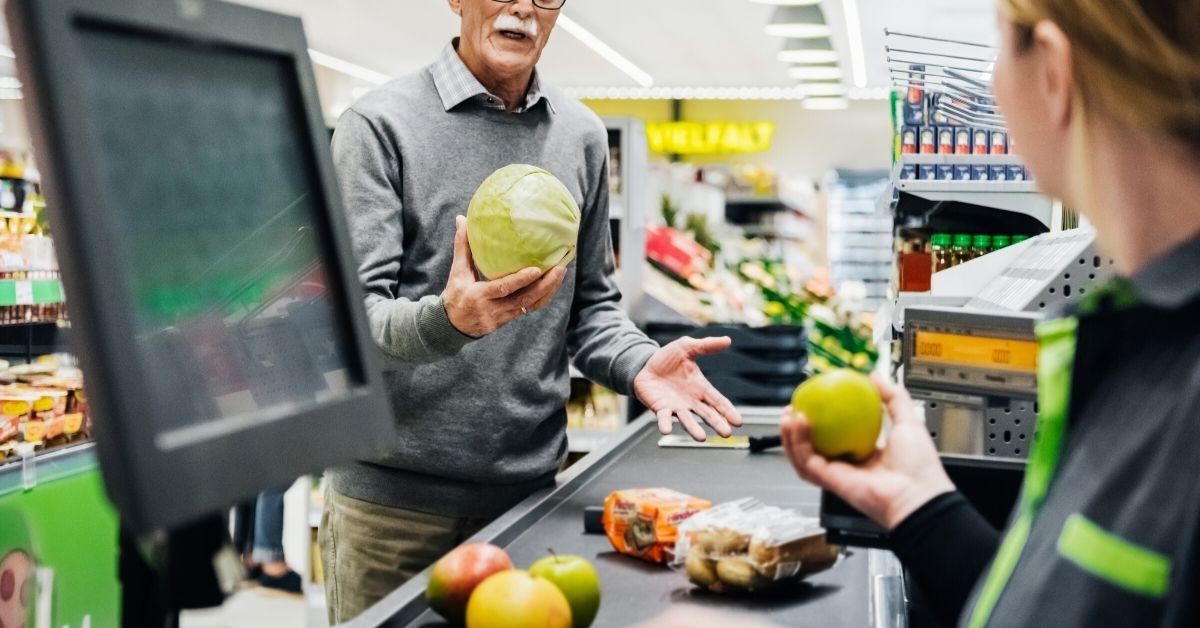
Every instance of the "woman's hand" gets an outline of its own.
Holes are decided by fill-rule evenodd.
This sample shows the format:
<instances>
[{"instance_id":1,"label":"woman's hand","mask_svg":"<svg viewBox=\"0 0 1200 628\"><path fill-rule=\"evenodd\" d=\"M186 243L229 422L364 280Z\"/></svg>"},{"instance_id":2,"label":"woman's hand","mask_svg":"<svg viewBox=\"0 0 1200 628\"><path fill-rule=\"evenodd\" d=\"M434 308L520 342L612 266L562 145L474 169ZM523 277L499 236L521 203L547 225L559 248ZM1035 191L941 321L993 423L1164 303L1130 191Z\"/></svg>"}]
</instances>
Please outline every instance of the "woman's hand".
<instances>
[{"instance_id":1,"label":"woman's hand","mask_svg":"<svg viewBox=\"0 0 1200 628\"><path fill-rule=\"evenodd\" d=\"M815 453L810 438L810 426L804 418L789 408L781 425L781 437L788 456L800 477L822 488L833 492L887 530L892 530L911 514L934 497L956 489L941 464L938 454L922 420L915 417L910 396L903 388L886 383L874 376L873 381L878 389L891 417L892 424L888 442L863 463L857 464L829 460Z\"/></svg>"}]
</instances>

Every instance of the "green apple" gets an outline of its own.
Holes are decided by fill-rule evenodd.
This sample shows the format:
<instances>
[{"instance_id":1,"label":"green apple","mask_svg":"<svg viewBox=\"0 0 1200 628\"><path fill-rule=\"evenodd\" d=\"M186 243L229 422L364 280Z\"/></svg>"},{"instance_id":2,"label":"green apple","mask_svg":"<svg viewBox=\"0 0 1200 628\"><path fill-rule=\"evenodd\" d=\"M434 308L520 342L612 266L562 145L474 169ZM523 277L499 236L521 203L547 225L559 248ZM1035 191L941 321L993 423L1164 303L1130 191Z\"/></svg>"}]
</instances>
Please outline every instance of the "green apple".
<instances>
[{"instance_id":1,"label":"green apple","mask_svg":"<svg viewBox=\"0 0 1200 628\"><path fill-rule=\"evenodd\" d=\"M858 462L864 461L873 454L882 426L882 402L877 389L867 376L849 369L840 369L811 378L798 387L792 397L792 409L802 414L811 426L811 441L816 452L830 459L843 458Z\"/></svg>"},{"instance_id":2,"label":"green apple","mask_svg":"<svg viewBox=\"0 0 1200 628\"><path fill-rule=\"evenodd\" d=\"M598 575L593 566L582 557L569 555L551 555L538 560L530 568L530 574L550 581L562 591L571 607L573 628L587 628L594 621L601 602L601 593Z\"/></svg>"}]
</instances>

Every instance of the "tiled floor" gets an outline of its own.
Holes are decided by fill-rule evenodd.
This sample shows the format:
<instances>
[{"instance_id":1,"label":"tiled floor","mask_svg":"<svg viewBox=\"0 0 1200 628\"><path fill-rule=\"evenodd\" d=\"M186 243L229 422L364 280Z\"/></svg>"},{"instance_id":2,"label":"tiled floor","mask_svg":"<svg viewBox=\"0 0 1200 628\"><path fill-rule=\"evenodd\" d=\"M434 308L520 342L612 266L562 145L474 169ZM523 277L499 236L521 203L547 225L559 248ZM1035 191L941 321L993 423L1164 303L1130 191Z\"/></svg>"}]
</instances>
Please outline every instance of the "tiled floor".
<instances>
[{"instance_id":1,"label":"tiled floor","mask_svg":"<svg viewBox=\"0 0 1200 628\"><path fill-rule=\"evenodd\" d=\"M323 598L319 591L315 591L309 598L278 593L258 588L249 588L240 591L228 599L222 607L216 609L186 612L181 619L181 628L327 628Z\"/></svg>"}]
</instances>

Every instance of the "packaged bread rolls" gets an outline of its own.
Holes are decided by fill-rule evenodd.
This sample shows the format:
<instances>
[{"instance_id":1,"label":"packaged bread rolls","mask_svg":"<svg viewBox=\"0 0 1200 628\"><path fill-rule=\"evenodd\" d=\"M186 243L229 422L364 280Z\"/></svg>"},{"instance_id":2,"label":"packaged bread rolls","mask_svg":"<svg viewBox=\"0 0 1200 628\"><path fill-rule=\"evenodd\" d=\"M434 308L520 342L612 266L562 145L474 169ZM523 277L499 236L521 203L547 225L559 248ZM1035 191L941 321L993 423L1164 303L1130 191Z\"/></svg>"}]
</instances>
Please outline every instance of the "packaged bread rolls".
<instances>
[{"instance_id":1,"label":"packaged bread rolls","mask_svg":"<svg viewBox=\"0 0 1200 628\"><path fill-rule=\"evenodd\" d=\"M757 591L769 588L783 582L794 581L833 567L841 557L841 548L826 542L825 532L816 518L806 517L797 511L768 506L752 498L719 505L692 517L680 525L672 565L685 571L694 584L715 592Z\"/></svg>"}]
</instances>

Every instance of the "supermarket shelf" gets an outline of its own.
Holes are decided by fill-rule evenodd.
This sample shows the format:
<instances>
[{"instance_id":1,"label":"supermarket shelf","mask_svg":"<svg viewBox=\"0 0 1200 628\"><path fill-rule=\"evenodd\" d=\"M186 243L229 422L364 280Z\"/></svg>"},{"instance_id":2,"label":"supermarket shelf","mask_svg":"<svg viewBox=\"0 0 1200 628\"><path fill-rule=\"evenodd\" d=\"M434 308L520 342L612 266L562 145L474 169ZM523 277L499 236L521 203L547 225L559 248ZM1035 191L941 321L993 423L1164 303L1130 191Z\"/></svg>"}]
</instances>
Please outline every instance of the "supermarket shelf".
<instances>
[{"instance_id":1,"label":"supermarket shelf","mask_svg":"<svg viewBox=\"0 0 1200 628\"><path fill-rule=\"evenodd\" d=\"M620 433L616 430L609 430L574 428L567 428L568 451L572 453L589 453L601 448Z\"/></svg>"},{"instance_id":2,"label":"supermarket shelf","mask_svg":"<svg viewBox=\"0 0 1200 628\"><path fill-rule=\"evenodd\" d=\"M54 304L64 302L63 291L61 282L55 278L50 280L0 280L0 306Z\"/></svg>"},{"instance_id":3,"label":"supermarket shelf","mask_svg":"<svg viewBox=\"0 0 1200 628\"><path fill-rule=\"evenodd\" d=\"M975 181L938 181L902 180L895 183L897 190L933 202L960 202L1030 216L1049 228L1053 219L1053 201L1038 193L1035 182Z\"/></svg>"},{"instance_id":4,"label":"supermarket shelf","mask_svg":"<svg viewBox=\"0 0 1200 628\"><path fill-rule=\"evenodd\" d=\"M991 155L923 154L903 154L900 159L900 165L1023 165L1022 161L1014 154Z\"/></svg>"}]
</instances>

